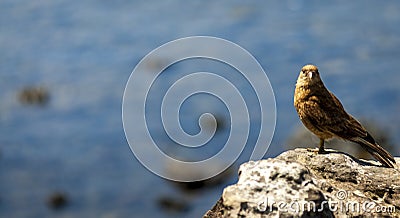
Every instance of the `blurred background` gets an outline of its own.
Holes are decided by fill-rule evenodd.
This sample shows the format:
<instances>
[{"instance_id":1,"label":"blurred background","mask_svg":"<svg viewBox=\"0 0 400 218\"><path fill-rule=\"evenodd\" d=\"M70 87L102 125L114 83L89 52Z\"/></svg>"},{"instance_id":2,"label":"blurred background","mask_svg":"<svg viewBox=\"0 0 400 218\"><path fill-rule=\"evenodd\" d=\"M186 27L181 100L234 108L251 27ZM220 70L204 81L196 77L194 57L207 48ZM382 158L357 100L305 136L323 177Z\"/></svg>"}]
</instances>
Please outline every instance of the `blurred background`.
<instances>
[{"instance_id":1,"label":"blurred background","mask_svg":"<svg viewBox=\"0 0 400 218\"><path fill-rule=\"evenodd\" d=\"M350 113L366 123L367 127L394 156L400 156L400 63L400 1L353 1L340 4L329 2L288 0L284 1L180 1L176 0L155 2L118 0L112 1L83 0L79 1L52 0L30 1L1 0L0 8L0 217L201 217L219 199L223 188L237 180L237 167L247 159L243 156L221 176L209 181L185 184L173 183L160 178L144 168L133 155L125 139L121 117L121 104L125 85L134 67L147 53L170 40L195 35L206 35L224 38L240 45L256 57L268 75L275 94L277 106L277 125L273 140L265 158L273 157L290 148L299 147L315 147L318 141L305 131L298 118L292 103L295 82L302 65L309 63L316 64L327 87L336 94ZM355 156L364 157L363 151L353 150Z\"/></svg>"}]
</instances>

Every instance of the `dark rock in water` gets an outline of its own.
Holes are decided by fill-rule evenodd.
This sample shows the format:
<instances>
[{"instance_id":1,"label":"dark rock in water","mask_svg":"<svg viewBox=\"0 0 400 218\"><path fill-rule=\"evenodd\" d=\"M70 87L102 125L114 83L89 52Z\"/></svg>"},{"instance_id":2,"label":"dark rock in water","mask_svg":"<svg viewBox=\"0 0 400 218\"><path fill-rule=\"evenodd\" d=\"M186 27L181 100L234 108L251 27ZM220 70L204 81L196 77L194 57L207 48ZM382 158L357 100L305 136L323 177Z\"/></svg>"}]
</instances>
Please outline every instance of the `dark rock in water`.
<instances>
[{"instance_id":1,"label":"dark rock in water","mask_svg":"<svg viewBox=\"0 0 400 218\"><path fill-rule=\"evenodd\" d=\"M49 94L47 89L43 87L25 87L18 95L19 101L24 104L31 105L44 105L48 102L49 98Z\"/></svg>"},{"instance_id":2,"label":"dark rock in water","mask_svg":"<svg viewBox=\"0 0 400 218\"><path fill-rule=\"evenodd\" d=\"M166 197L160 197L157 202L160 207L165 210L171 212L178 212L176 213L187 212L189 209L189 205L185 199L181 199L169 197L165 196Z\"/></svg>"},{"instance_id":3,"label":"dark rock in water","mask_svg":"<svg viewBox=\"0 0 400 218\"><path fill-rule=\"evenodd\" d=\"M194 192L196 191L214 187L222 184L232 176L233 172L232 167L231 167L219 174L211 178L205 180L189 182L173 182L174 185L184 192Z\"/></svg>"},{"instance_id":4,"label":"dark rock in water","mask_svg":"<svg viewBox=\"0 0 400 218\"><path fill-rule=\"evenodd\" d=\"M239 170L239 182L224 189L222 196L216 205L203 217L311 217L400 217L400 158L396 158L397 165L395 169L381 167L378 162L359 160L347 154L329 149L327 154L320 154L304 149L295 149L283 153L277 157L258 161L251 161L242 165Z\"/></svg>"},{"instance_id":5,"label":"dark rock in water","mask_svg":"<svg viewBox=\"0 0 400 218\"><path fill-rule=\"evenodd\" d=\"M203 168L189 166L183 163L168 162L166 165L166 172L173 178L184 178L187 182L182 182L172 181L173 185L174 185L184 192L192 192L200 190L217 186L225 182L226 180L230 179L234 171L232 166L227 168L227 169L213 177L203 180L198 180L198 178L206 177L204 175L209 175L211 169L211 172L216 171L213 169L219 168L218 163L210 164L209 163L209 167L201 167Z\"/></svg>"},{"instance_id":6,"label":"dark rock in water","mask_svg":"<svg viewBox=\"0 0 400 218\"><path fill-rule=\"evenodd\" d=\"M60 209L66 206L68 202L68 199L65 193L60 192L56 192L52 194L48 197L47 203L50 208L55 209Z\"/></svg>"}]
</instances>

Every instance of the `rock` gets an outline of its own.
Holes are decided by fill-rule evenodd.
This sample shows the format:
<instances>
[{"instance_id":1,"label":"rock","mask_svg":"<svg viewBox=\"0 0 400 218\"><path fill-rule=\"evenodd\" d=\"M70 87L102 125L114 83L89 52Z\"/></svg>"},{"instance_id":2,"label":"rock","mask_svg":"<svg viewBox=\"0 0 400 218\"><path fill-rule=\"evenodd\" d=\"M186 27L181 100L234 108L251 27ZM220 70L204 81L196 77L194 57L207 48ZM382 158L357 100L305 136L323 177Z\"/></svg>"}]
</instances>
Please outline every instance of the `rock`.
<instances>
[{"instance_id":1,"label":"rock","mask_svg":"<svg viewBox=\"0 0 400 218\"><path fill-rule=\"evenodd\" d=\"M377 161L371 161L359 160L344 153L329 149L327 154L321 154L305 149L295 149L283 153L277 157L258 161L251 161L242 165L239 170L239 179L237 183L224 189L222 196L212 209L205 214L204 218L225 217L380 217L384 216L391 217L400 217L400 173L399 168L400 158L396 158L397 165L396 169L381 167Z\"/></svg>"},{"instance_id":2,"label":"rock","mask_svg":"<svg viewBox=\"0 0 400 218\"><path fill-rule=\"evenodd\" d=\"M233 167L229 167L218 175L216 169L222 169L222 163L216 162L210 163L205 167L197 167L183 163L172 162L166 162L165 167L166 172L169 177L170 178L186 180L187 182L172 181L172 184L179 188L182 192L188 193L196 191L202 191L207 188L211 188L219 185L231 178L234 173ZM209 177L209 175L216 175L207 179L201 179Z\"/></svg>"},{"instance_id":3,"label":"rock","mask_svg":"<svg viewBox=\"0 0 400 218\"><path fill-rule=\"evenodd\" d=\"M39 87L27 87L22 90L18 93L18 97L20 102L27 105L44 105L48 102L49 98L49 93L47 89L41 86L37 86Z\"/></svg>"},{"instance_id":4,"label":"rock","mask_svg":"<svg viewBox=\"0 0 400 218\"><path fill-rule=\"evenodd\" d=\"M68 202L68 198L66 194L62 192L53 192L48 198L47 203L49 207L56 210L65 207Z\"/></svg>"},{"instance_id":5,"label":"rock","mask_svg":"<svg viewBox=\"0 0 400 218\"><path fill-rule=\"evenodd\" d=\"M164 197L160 197L157 201L158 206L164 210L171 212L182 213L182 212L186 212L188 211L190 207L188 201L185 199L178 198L174 198L169 196L162 196Z\"/></svg>"}]
</instances>

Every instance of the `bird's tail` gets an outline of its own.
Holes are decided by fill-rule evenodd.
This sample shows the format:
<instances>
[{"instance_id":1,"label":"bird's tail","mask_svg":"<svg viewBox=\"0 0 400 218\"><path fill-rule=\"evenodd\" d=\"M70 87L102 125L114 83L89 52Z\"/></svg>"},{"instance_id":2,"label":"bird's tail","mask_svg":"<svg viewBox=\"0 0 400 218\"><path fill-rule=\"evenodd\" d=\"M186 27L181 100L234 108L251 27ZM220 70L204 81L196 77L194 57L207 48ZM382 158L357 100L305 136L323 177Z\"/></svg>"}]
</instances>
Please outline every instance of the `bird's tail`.
<instances>
[{"instance_id":1,"label":"bird's tail","mask_svg":"<svg viewBox=\"0 0 400 218\"><path fill-rule=\"evenodd\" d=\"M359 144L364 148L375 158L382 164L386 167L390 168L394 168L394 164L396 164L394 157L377 143L375 141L372 136L371 136L368 132L366 137L358 137L350 140Z\"/></svg>"}]
</instances>

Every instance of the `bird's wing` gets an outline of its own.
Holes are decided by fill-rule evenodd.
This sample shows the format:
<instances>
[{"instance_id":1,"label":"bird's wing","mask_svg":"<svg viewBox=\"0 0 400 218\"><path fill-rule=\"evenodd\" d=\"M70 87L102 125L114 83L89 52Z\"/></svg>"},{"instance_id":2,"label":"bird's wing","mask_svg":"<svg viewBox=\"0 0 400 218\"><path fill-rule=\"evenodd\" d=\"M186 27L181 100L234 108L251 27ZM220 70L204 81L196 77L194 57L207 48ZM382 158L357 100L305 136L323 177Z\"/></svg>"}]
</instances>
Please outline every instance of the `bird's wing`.
<instances>
[{"instance_id":1,"label":"bird's wing","mask_svg":"<svg viewBox=\"0 0 400 218\"><path fill-rule=\"evenodd\" d=\"M329 110L334 112L329 116L339 116L341 117L336 119L335 125L329 126L327 130L340 137L346 139L350 139L356 137L366 137L368 133L367 132L366 130L356 119L346 112L343 106L339 100L334 94L330 92L330 95L332 99L333 105L330 105L331 109ZM336 109L332 109L333 106Z\"/></svg>"},{"instance_id":2,"label":"bird's wing","mask_svg":"<svg viewBox=\"0 0 400 218\"><path fill-rule=\"evenodd\" d=\"M347 118L342 120L342 122L338 123L334 126L328 127L328 131L329 131L336 135L340 137L354 142L359 144L363 147L373 156L380 162L385 166L392 168L394 167L393 163L396 163L392 155L379 145L367 131L358 121L345 111L342 105L338 99L331 93L330 93L335 103L336 107L340 109L344 114L345 112Z\"/></svg>"},{"instance_id":3,"label":"bird's wing","mask_svg":"<svg viewBox=\"0 0 400 218\"><path fill-rule=\"evenodd\" d=\"M328 132L339 137L343 138L347 135L354 137L360 136L361 137L366 136L366 130L353 118L347 113L342 105L338 99L330 92L320 93L318 95L311 96L308 100L303 103L303 110L301 110L301 113L305 113L303 117L317 129L322 132Z\"/></svg>"}]
</instances>

